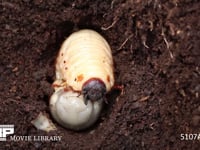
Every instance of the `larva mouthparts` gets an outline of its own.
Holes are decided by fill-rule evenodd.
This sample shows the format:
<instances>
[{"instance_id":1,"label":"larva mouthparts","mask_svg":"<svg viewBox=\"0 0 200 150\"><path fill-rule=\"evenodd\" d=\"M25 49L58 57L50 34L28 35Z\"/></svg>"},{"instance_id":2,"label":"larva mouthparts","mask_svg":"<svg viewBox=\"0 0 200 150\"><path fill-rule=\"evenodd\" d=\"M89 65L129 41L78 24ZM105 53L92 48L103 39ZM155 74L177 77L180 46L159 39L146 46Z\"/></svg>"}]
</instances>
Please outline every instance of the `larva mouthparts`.
<instances>
[{"instance_id":1,"label":"larva mouthparts","mask_svg":"<svg viewBox=\"0 0 200 150\"><path fill-rule=\"evenodd\" d=\"M82 93L84 96L84 100L86 105L87 105L87 101L89 100L94 101L98 101L103 99L106 93L106 87L104 83L101 79L96 78L92 78L90 79L84 83L82 89Z\"/></svg>"}]
</instances>

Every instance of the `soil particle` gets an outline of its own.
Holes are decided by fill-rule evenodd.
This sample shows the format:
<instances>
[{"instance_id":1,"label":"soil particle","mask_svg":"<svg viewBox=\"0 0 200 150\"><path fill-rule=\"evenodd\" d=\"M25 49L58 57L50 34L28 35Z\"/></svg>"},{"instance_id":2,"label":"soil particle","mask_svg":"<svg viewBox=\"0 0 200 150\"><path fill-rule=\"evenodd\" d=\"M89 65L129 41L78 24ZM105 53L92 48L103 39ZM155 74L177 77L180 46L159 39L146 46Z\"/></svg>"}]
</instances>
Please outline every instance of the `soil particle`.
<instances>
[{"instance_id":1,"label":"soil particle","mask_svg":"<svg viewBox=\"0 0 200 150\"><path fill-rule=\"evenodd\" d=\"M0 5L0 33L0 102L1 106L0 113L1 124L15 124L15 131L14 135L29 135L33 136L42 135L57 135L62 136L62 140L58 142L22 141L9 141L1 143L0 149L121 149L199 149L199 140L181 140L181 134L191 133L195 133L199 134L199 127L200 118L199 114L200 74L200 9L200 2L196 0L189 0L185 1L177 0L170 1L150 0L126 0L101 1L77 0L71 1L59 0L61 1L50 0L46 1L42 0L25 0L21 1L13 0L3 0ZM107 104L105 104L101 117L95 125L86 131L78 132L71 131L64 128L55 123L57 130L47 133L35 129L31 122L41 112L45 112L52 120L49 109L49 98L53 91L51 85L55 78L55 59L62 42L69 34L83 28L88 28L96 30L106 38L111 46L115 64L115 73L116 85L124 85L123 93L119 97L119 92L114 91L108 94Z\"/></svg>"}]
</instances>

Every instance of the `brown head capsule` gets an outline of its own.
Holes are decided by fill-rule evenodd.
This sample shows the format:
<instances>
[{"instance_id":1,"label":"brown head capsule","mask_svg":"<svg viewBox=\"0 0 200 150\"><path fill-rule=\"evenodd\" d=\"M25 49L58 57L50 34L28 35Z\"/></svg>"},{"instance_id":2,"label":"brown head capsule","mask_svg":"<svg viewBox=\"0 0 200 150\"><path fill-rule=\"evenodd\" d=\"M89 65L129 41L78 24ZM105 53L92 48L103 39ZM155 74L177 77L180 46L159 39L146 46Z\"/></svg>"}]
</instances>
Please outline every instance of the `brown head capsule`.
<instances>
[{"instance_id":1,"label":"brown head capsule","mask_svg":"<svg viewBox=\"0 0 200 150\"><path fill-rule=\"evenodd\" d=\"M95 78L92 78L90 79L83 84L82 93L84 97L85 103L86 105L88 100L94 101L98 101L103 99L106 93L106 87L104 83L104 82L99 79Z\"/></svg>"}]
</instances>

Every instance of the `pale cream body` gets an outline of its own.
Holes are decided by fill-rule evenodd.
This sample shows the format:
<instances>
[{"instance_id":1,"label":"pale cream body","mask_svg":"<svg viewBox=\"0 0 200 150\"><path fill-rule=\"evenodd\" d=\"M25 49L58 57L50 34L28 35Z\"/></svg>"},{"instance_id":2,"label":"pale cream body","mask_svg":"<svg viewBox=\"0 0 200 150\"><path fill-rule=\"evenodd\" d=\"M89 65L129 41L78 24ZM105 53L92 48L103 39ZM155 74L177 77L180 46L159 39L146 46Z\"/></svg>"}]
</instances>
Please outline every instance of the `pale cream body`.
<instances>
[{"instance_id":1,"label":"pale cream body","mask_svg":"<svg viewBox=\"0 0 200 150\"><path fill-rule=\"evenodd\" d=\"M106 41L101 35L96 32L92 30L81 30L74 33L67 38L64 42L61 48L58 56L56 62L56 79L54 83L53 83L55 91L50 100L50 109L53 117L58 123L67 128L77 130L81 130L86 128L92 125L98 118L102 108L102 101L91 101L89 100L87 105L85 105L83 96L81 93L82 87L85 82L93 78L98 78L105 84L107 92L111 89L114 84L113 67L113 61L110 47Z\"/></svg>"},{"instance_id":2,"label":"pale cream body","mask_svg":"<svg viewBox=\"0 0 200 150\"><path fill-rule=\"evenodd\" d=\"M96 101L94 102L88 101L88 103L86 106L83 100L83 96L78 94L78 93L71 91L66 92L62 89L60 89L55 92L51 97L50 103L50 107L51 113L53 117L58 123L67 128L75 130L81 130L86 128L90 126L95 123L99 116L102 108L102 101Z\"/></svg>"},{"instance_id":3,"label":"pale cream body","mask_svg":"<svg viewBox=\"0 0 200 150\"><path fill-rule=\"evenodd\" d=\"M111 91L110 90L114 84L113 65L113 61L110 47L105 39L101 35L96 32L92 30L85 29L74 33L67 38L62 45L57 59L56 66L56 79L55 84L60 84L60 85L72 87L76 91L81 91L84 83L88 80L92 78L98 78L104 82L107 91Z\"/></svg>"}]
</instances>

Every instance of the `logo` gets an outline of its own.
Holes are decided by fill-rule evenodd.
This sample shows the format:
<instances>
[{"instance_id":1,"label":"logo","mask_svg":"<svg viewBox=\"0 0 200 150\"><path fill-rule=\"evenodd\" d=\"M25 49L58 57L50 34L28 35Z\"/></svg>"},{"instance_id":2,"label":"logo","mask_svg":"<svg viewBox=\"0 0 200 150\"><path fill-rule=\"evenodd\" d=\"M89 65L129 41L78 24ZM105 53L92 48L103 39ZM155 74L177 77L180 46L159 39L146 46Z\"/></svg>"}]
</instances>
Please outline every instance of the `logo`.
<instances>
[{"instance_id":1,"label":"logo","mask_svg":"<svg viewBox=\"0 0 200 150\"><path fill-rule=\"evenodd\" d=\"M0 142L3 141L16 141L14 142L21 141L48 141L46 142L55 141L61 141L62 136L56 136L58 135L51 136L43 135L45 136L33 135L11 135L12 134L14 134L14 125L0 125ZM9 136L8 135L10 135L12 136L7 137Z\"/></svg>"},{"instance_id":2,"label":"logo","mask_svg":"<svg viewBox=\"0 0 200 150\"><path fill-rule=\"evenodd\" d=\"M8 135L15 133L14 132L14 125L0 125L0 141L6 141L7 134Z\"/></svg>"}]
</instances>

